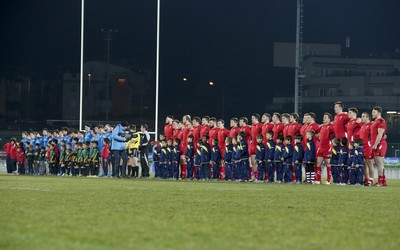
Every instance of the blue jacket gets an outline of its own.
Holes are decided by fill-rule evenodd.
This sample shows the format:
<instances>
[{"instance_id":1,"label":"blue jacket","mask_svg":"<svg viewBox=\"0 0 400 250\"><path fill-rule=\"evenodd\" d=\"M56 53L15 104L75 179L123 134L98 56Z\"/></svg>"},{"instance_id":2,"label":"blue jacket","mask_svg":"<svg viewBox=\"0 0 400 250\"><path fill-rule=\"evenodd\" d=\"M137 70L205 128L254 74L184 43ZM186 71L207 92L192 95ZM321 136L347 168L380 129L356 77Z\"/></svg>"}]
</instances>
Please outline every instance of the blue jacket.
<instances>
[{"instance_id":1,"label":"blue jacket","mask_svg":"<svg viewBox=\"0 0 400 250\"><path fill-rule=\"evenodd\" d=\"M276 162L281 162L281 159L283 155L284 150L285 151L284 145L282 142L278 144L277 143L275 147L274 160Z\"/></svg>"},{"instance_id":2,"label":"blue jacket","mask_svg":"<svg viewBox=\"0 0 400 250\"><path fill-rule=\"evenodd\" d=\"M161 149L161 145L157 145L159 146L155 146L153 149L153 162L160 162Z\"/></svg>"},{"instance_id":3,"label":"blue jacket","mask_svg":"<svg viewBox=\"0 0 400 250\"><path fill-rule=\"evenodd\" d=\"M166 161L169 165L172 161L173 155L174 146L172 144L171 146L167 146L167 152Z\"/></svg>"},{"instance_id":4,"label":"blue jacket","mask_svg":"<svg viewBox=\"0 0 400 250\"><path fill-rule=\"evenodd\" d=\"M86 132L85 133L84 139L86 143L88 140L89 142L92 141L92 136L93 138L92 133L92 131L90 130ZM118 125L117 126L117 127L121 125L120 124Z\"/></svg>"},{"instance_id":5,"label":"blue jacket","mask_svg":"<svg viewBox=\"0 0 400 250\"><path fill-rule=\"evenodd\" d=\"M214 163L219 163L221 159L220 153L220 149L218 145L216 145L218 144L214 145L211 151L211 161Z\"/></svg>"},{"instance_id":6,"label":"blue jacket","mask_svg":"<svg viewBox=\"0 0 400 250\"><path fill-rule=\"evenodd\" d=\"M294 149L292 144L287 144L285 148L282 156L283 158L283 164L286 165L292 165L293 153Z\"/></svg>"},{"instance_id":7,"label":"blue jacket","mask_svg":"<svg viewBox=\"0 0 400 250\"><path fill-rule=\"evenodd\" d=\"M350 150L348 159L347 160L347 164L345 164L349 167L352 167L355 163L355 153L356 149L354 148Z\"/></svg>"},{"instance_id":8,"label":"blue jacket","mask_svg":"<svg viewBox=\"0 0 400 250\"><path fill-rule=\"evenodd\" d=\"M355 148L355 161L354 163L359 165L362 166L364 165L364 155L362 146L360 146Z\"/></svg>"},{"instance_id":9,"label":"blue jacket","mask_svg":"<svg viewBox=\"0 0 400 250\"><path fill-rule=\"evenodd\" d=\"M242 139L239 144L238 149L239 147L240 156L240 160L245 160L249 158L248 145L246 140L244 139Z\"/></svg>"},{"instance_id":10,"label":"blue jacket","mask_svg":"<svg viewBox=\"0 0 400 250\"><path fill-rule=\"evenodd\" d=\"M186 160L188 160L192 161L194 156L194 144L190 142L190 144L189 142L186 148L185 156Z\"/></svg>"},{"instance_id":11,"label":"blue jacket","mask_svg":"<svg viewBox=\"0 0 400 250\"><path fill-rule=\"evenodd\" d=\"M125 131L121 124L118 124L114 129L112 132L112 137L111 150L125 150L125 138L117 134L124 134L125 132Z\"/></svg>"},{"instance_id":12,"label":"blue jacket","mask_svg":"<svg viewBox=\"0 0 400 250\"><path fill-rule=\"evenodd\" d=\"M302 164L303 160L304 150L301 142L300 142L295 145L293 154L292 163L294 164ZM296 162L297 160L297 163Z\"/></svg>"},{"instance_id":13,"label":"blue jacket","mask_svg":"<svg viewBox=\"0 0 400 250\"><path fill-rule=\"evenodd\" d=\"M224 162L228 164L230 164L232 162L233 148L232 144L228 145L226 145L224 155Z\"/></svg>"},{"instance_id":14,"label":"blue jacket","mask_svg":"<svg viewBox=\"0 0 400 250\"><path fill-rule=\"evenodd\" d=\"M265 157L265 147L263 143L258 143L256 147L256 149L255 160L260 161L264 161Z\"/></svg>"},{"instance_id":15,"label":"blue jacket","mask_svg":"<svg viewBox=\"0 0 400 250\"><path fill-rule=\"evenodd\" d=\"M167 163L168 152L168 148L166 147L160 147L160 155L159 162L162 163Z\"/></svg>"},{"instance_id":16,"label":"blue jacket","mask_svg":"<svg viewBox=\"0 0 400 250\"><path fill-rule=\"evenodd\" d=\"M180 162L180 147L178 146L173 146L172 153L172 162L180 163L178 162Z\"/></svg>"},{"instance_id":17,"label":"blue jacket","mask_svg":"<svg viewBox=\"0 0 400 250\"><path fill-rule=\"evenodd\" d=\"M40 143L39 141L40 147L46 147L48 143L48 136L43 136L41 137L40 138Z\"/></svg>"},{"instance_id":18,"label":"blue jacket","mask_svg":"<svg viewBox=\"0 0 400 250\"><path fill-rule=\"evenodd\" d=\"M266 161L270 160L272 161L274 160L275 148L275 143L273 139L269 140L268 140L267 144L266 142L265 153L265 159Z\"/></svg>"},{"instance_id":19,"label":"blue jacket","mask_svg":"<svg viewBox=\"0 0 400 250\"><path fill-rule=\"evenodd\" d=\"M233 147L232 157L235 162L236 161L240 160L240 153L239 146L238 144L234 146Z\"/></svg>"},{"instance_id":20,"label":"blue jacket","mask_svg":"<svg viewBox=\"0 0 400 250\"><path fill-rule=\"evenodd\" d=\"M347 165L348 158L349 154L349 150L347 146L345 145L346 146L342 146L340 152L338 163L338 165L342 166L343 165Z\"/></svg>"},{"instance_id":21,"label":"blue jacket","mask_svg":"<svg viewBox=\"0 0 400 250\"><path fill-rule=\"evenodd\" d=\"M199 147L196 151L196 153L194 159L194 165L196 166L200 166L201 164L201 147Z\"/></svg>"},{"instance_id":22,"label":"blue jacket","mask_svg":"<svg viewBox=\"0 0 400 250\"><path fill-rule=\"evenodd\" d=\"M98 149L101 150L102 150L103 146L103 134L99 133L97 134L96 135L94 139L98 142Z\"/></svg>"},{"instance_id":23,"label":"blue jacket","mask_svg":"<svg viewBox=\"0 0 400 250\"><path fill-rule=\"evenodd\" d=\"M25 152L27 148L26 144L29 140L29 142L31 141L26 138L25 138L20 141L24 144L23 145ZM35 145L30 144L34 147Z\"/></svg>"},{"instance_id":24,"label":"blue jacket","mask_svg":"<svg viewBox=\"0 0 400 250\"><path fill-rule=\"evenodd\" d=\"M307 142L307 144L306 149L304 157L304 162L306 163L311 162L309 163L314 163L316 159L316 148L315 143L313 139L312 139Z\"/></svg>"},{"instance_id":25,"label":"blue jacket","mask_svg":"<svg viewBox=\"0 0 400 250\"><path fill-rule=\"evenodd\" d=\"M330 163L332 166L337 166L339 165L340 151L341 149L339 145L337 146L333 146L332 150L332 154L331 158Z\"/></svg>"},{"instance_id":26,"label":"blue jacket","mask_svg":"<svg viewBox=\"0 0 400 250\"><path fill-rule=\"evenodd\" d=\"M210 146L207 142L205 143L201 146L201 163L204 164L209 163L211 159L211 151Z\"/></svg>"}]
</instances>

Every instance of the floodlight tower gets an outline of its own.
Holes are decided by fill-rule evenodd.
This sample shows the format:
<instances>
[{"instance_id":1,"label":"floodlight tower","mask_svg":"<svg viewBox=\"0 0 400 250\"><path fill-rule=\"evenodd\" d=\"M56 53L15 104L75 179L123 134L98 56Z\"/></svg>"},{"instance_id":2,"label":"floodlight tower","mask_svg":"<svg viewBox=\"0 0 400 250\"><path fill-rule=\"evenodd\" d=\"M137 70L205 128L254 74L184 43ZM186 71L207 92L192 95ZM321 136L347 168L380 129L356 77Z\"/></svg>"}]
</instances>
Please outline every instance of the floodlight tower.
<instances>
[{"instance_id":1,"label":"floodlight tower","mask_svg":"<svg viewBox=\"0 0 400 250\"><path fill-rule=\"evenodd\" d=\"M297 0L297 7L296 30L296 45L295 68L295 85L294 108L294 112L300 114L302 111L302 80L305 76L303 68L301 67L303 58L303 0Z\"/></svg>"}]
</instances>

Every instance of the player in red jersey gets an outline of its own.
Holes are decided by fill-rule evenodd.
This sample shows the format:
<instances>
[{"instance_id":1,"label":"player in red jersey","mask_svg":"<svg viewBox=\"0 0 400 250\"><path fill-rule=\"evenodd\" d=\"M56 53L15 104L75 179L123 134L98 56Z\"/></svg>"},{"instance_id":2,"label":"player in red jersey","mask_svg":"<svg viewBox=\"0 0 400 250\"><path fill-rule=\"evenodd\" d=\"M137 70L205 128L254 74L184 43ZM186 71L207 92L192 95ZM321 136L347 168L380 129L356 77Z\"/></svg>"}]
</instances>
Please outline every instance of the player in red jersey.
<instances>
[{"instance_id":1,"label":"player in red jersey","mask_svg":"<svg viewBox=\"0 0 400 250\"><path fill-rule=\"evenodd\" d=\"M307 125L307 131L309 130L313 130L315 133L314 139L316 146L317 150L319 146L318 135L320 131L320 125L315 122L316 118L316 114L312 112L309 112L307 118L308 127Z\"/></svg>"},{"instance_id":2,"label":"player in red jersey","mask_svg":"<svg viewBox=\"0 0 400 250\"><path fill-rule=\"evenodd\" d=\"M189 132L188 124L191 123L191 119L190 115L184 115L182 119L183 128L182 126L183 140L182 139L181 144L183 144L183 151L185 151L187 146L187 143L188 139L187 139ZM181 154L185 155L185 152L181 152Z\"/></svg>"},{"instance_id":3,"label":"player in red jersey","mask_svg":"<svg viewBox=\"0 0 400 250\"><path fill-rule=\"evenodd\" d=\"M344 106L342 102L336 102L334 105L334 109L335 113L334 122L335 137L340 139L343 137L345 137L345 126L349 120L347 113L343 112Z\"/></svg>"},{"instance_id":4,"label":"player in red jersey","mask_svg":"<svg viewBox=\"0 0 400 250\"><path fill-rule=\"evenodd\" d=\"M193 118L193 142L195 142L194 145L194 152L197 152L197 143L201 138L200 134L202 127L201 122L203 121L200 119L201 118L197 116ZM197 166L193 165L193 170L194 176L196 179L197 175Z\"/></svg>"},{"instance_id":5,"label":"player in red jersey","mask_svg":"<svg viewBox=\"0 0 400 250\"><path fill-rule=\"evenodd\" d=\"M174 119L172 123L173 132L172 135L172 139L174 139L179 138L179 134L181 131L181 129L179 125L180 122L176 119Z\"/></svg>"},{"instance_id":6,"label":"player in red jersey","mask_svg":"<svg viewBox=\"0 0 400 250\"><path fill-rule=\"evenodd\" d=\"M173 120L173 116L169 115L166 118L164 129L164 134L165 132L166 138L167 140L173 137L173 128L172 124Z\"/></svg>"},{"instance_id":7,"label":"player in red jersey","mask_svg":"<svg viewBox=\"0 0 400 250\"><path fill-rule=\"evenodd\" d=\"M291 113L289 117L289 121L290 123L288 131L288 135L291 136L293 137L291 138L295 138L295 135L299 134L300 130L302 126L297 122L298 117L299 117L297 113ZM292 167L292 182L296 182L295 168L293 164ZM295 140L292 140L292 145L295 146Z\"/></svg>"},{"instance_id":8,"label":"player in red jersey","mask_svg":"<svg viewBox=\"0 0 400 250\"><path fill-rule=\"evenodd\" d=\"M288 136L290 124L289 120L290 118L290 114L286 113L283 113L281 116L281 120L283 127L283 128L282 132L284 137L285 139L287 135Z\"/></svg>"},{"instance_id":9,"label":"player in red jersey","mask_svg":"<svg viewBox=\"0 0 400 250\"><path fill-rule=\"evenodd\" d=\"M346 125L345 127L346 129L346 137L347 137L349 142L353 141L358 138L359 138L359 130L361 126L361 119L357 118L358 112L358 110L357 109L353 107L348 109L348 116L349 120Z\"/></svg>"},{"instance_id":10,"label":"player in red jersey","mask_svg":"<svg viewBox=\"0 0 400 250\"><path fill-rule=\"evenodd\" d=\"M219 119L217 123L218 131L217 135L218 141L218 145L220 149L221 153L221 157L223 157L225 150L225 138L229 136L229 130L224 127L224 120L220 119Z\"/></svg>"},{"instance_id":11,"label":"player in red jersey","mask_svg":"<svg viewBox=\"0 0 400 250\"><path fill-rule=\"evenodd\" d=\"M239 121L238 120L235 116L234 118L231 118L230 123L230 125L231 129L229 133L229 137L233 138L237 138L236 137L240 131L240 128L238 126Z\"/></svg>"},{"instance_id":12,"label":"player in red jersey","mask_svg":"<svg viewBox=\"0 0 400 250\"><path fill-rule=\"evenodd\" d=\"M200 118L196 116L196 117L193 118L193 142L197 142L201 137L200 136L200 132L202 128L201 124L200 126L201 120ZM194 143L195 153L197 150L197 143Z\"/></svg>"},{"instance_id":13,"label":"player in red jersey","mask_svg":"<svg viewBox=\"0 0 400 250\"><path fill-rule=\"evenodd\" d=\"M239 120L239 122L240 132L244 132L246 136L247 140L247 143L251 142L250 141L251 129L248 125L248 119L245 117L241 117Z\"/></svg>"},{"instance_id":14,"label":"player in red jersey","mask_svg":"<svg viewBox=\"0 0 400 250\"><path fill-rule=\"evenodd\" d=\"M222 160L223 158L226 147L225 142L225 138L229 136L229 130L227 130L224 126L224 120L220 119L219 119L217 123L218 131L218 136L217 134L218 141L218 145L220 149L221 157ZM220 179L223 180L225 179L225 165L223 164L221 164L220 169Z\"/></svg>"},{"instance_id":15,"label":"player in red jersey","mask_svg":"<svg viewBox=\"0 0 400 250\"><path fill-rule=\"evenodd\" d=\"M267 139L266 134L268 131L272 131L274 125L270 122L271 118L270 114L268 113L264 113L261 118L262 127L262 131L261 133L263 136L263 143L266 144L268 140Z\"/></svg>"},{"instance_id":16,"label":"player in red jersey","mask_svg":"<svg viewBox=\"0 0 400 250\"><path fill-rule=\"evenodd\" d=\"M303 116L303 124L301 128L300 129L300 133L303 137L303 140L302 143L304 151L306 150L307 140L308 139L304 139L305 138L306 138L307 129L308 125L307 121L308 113L305 113Z\"/></svg>"},{"instance_id":17,"label":"player in red jersey","mask_svg":"<svg viewBox=\"0 0 400 250\"><path fill-rule=\"evenodd\" d=\"M190 128L192 128L190 115L184 115L182 119L182 137L180 150L181 154L180 163L181 168L180 177L183 179L185 179L187 174L187 168L185 156L186 150L188 143L188 136L190 132Z\"/></svg>"},{"instance_id":18,"label":"player in red jersey","mask_svg":"<svg viewBox=\"0 0 400 250\"><path fill-rule=\"evenodd\" d=\"M248 124L248 120L246 117L242 117L239 119L239 123L240 131L241 132L245 133L246 136L245 136L247 140L246 139L248 146L248 152L250 156L250 146L251 129ZM251 174L252 172L252 168L250 158L249 156L248 162L249 160L249 171L250 171L248 175L250 180L252 178ZM243 175L245 174L243 173L242 173Z\"/></svg>"},{"instance_id":19,"label":"player in red jersey","mask_svg":"<svg viewBox=\"0 0 400 250\"><path fill-rule=\"evenodd\" d=\"M319 138L319 146L317 149L316 158L317 156L316 165L316 169L315 184L320 184L321 182L322 164L325 163L327 167L327 177L326 184L329 185L331 180L332 174L332 168L330 164L330 160L332 152L331 145L331 141L334 137L334 128L331 123L333 116L329 113L324 113L323 119L323 123L320 127Z\"/></svg>"},{"instance_id":20,"label":"player in red jersey","mask_svg":"<svg viewBox=\"0 0 400 250\"><path fill-rule=\"evenodd\" d=\"M295 135L300 133L300 131L302 127L297 121L297 120L299 116L297 113L291 113L290 116L289 120L290 124L288 132L288 135L292 136L292 138L295 138ZM293 140L293 146L295 146L295 140Z\"/></svg>"},{"instance_id":21,"label":"player in red jersey","mask_svg":"<svg viewBox=\"0 0 400 250\"><path fill-rule=\"evenodd\" d=\"M209 124L210 129L209 132L209 144L212 145L212 143L213 139L217 138L219 129L217 126L217 122L216 118L212 117L211 119L210 117Z\"/></svg>"},{"instance_id":22,"label":"player in red jersey","mask_svg":"<svg viewBox=\"0 0 400 250\"><path fill-rule=\"evenodd\" d=\"M200 131L200 137L201 139L204 135L208 135L210 129L209 124L210 117L208 116L203 116L202 119L202 127Z\"/></svg>"},{"instance_id":23,"label":"player in red jersey","mask_svg":"<svg viewBox=\"0 0 400 250\"><path fill-rule=\"evenodd\" d=\"M250 163L250 178L255 177L255 180L258 180L258 175L257 166L255 158L257 144L257 137L262 131L262 124L258 121L260 121L260 115L256 113L252 114L252 122L250 134L250 143L249 147Z\"/></svg>"},{"instance_id":24,"label":"player in red jersey","mask_svg":"<svg viewBox=\"0 0 400 250\"><path fill-rule=\"evenodd\" d=\"M373 186L387 186L386 179L384 172L384 158L386 154L387 146L385 135L386 131L386 121L382 117L382 107L377 106L372 109L372 118L375 120L371 126L371 138L372 150L374 154L374 160L378 168L378 182Z\"/></svg>"},{"instance_id":25,"label":"player in red jersey","mask_svg":"<svg viewBox=\"0 0 400 250\"><path fill-rule=\"evenodd\" d=\"M273 137L274 142L276 143L276 139L278 135L282 135L283 137L283 127L284 127L280 120L281 119L281 115L280 114L275 112L272 117L272 121L274 125L272 130L274 134Z\"/></svg>"},{"instance_id":26,"label":"player in red jersey","mask_svg":"<svg viewBox=\"0 0 400 250\"><path fill-rule=\"evenodd\" d=\"M360 138L362 139L363 143L362 148L363 146L364 160L364 177L365 175L364 184L367 186L371 186L373 183L374 170L373 161L373 156L370 143L371 133L371 126L372 124L370 120L370 114L366 112L363 112L361 117L362 125L359 131Z\"/></svg>"}]
</instances>

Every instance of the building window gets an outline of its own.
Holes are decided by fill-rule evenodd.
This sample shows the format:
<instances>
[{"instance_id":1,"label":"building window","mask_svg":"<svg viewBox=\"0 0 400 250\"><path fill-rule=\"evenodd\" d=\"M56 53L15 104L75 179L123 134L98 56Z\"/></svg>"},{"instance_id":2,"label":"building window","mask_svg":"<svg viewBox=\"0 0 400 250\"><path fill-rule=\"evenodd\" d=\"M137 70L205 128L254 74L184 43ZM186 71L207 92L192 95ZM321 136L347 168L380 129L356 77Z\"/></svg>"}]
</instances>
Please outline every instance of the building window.
<instances>
[{"instance_id":1,"label":"building window","mask_svg":"<svg viewBox=\"0 0 400 250\"><path fill-rule=\"evenodd\" d=\"M325 77L328 76L329 76L329 70L324 68L325 69L321 69L321 76Z\"/></svg>"},{"instance_id":2,"label":"building window","mask_svg":"<svg viewBox=\"0 0 400 250\"><path fill-rule=\"evenodd\" d=\"M349 88L349 95L352 96L357 96L358 94L358 88Z\"/></svg>"},{"instance_id":3,"label":"building window","mask_svg":"<svg viewBox=\"0 0 400 250\"><path fill-rule=\"evenodd\" d=\"M328 94L327 92L328 96L336 96L337 94L337 88L328 88Z\"/></svg>"},{"instance_id":4,"label":"building window","mask_svg":"<svg viewBox=\"0 0 400 250\"><path fill-rule=\"evenodd\" d=\"M376 88L373 88L373 95L378 96L383 95L383 89L378 87L374 87Z\"/></svg>"},{"instance_id":5,"label":"building window","mask_svg":"<svg viewBox=\"0 0 400 250\"><path fill-rule=\"evenodd\" d=\"M393 88L393 93L396 95L400 95L400 88L396 87L398 88Z\"/></svg>"},{"instance_id":6,"label":"building window","mask_svg":"<svg viewBox=\"0 0 400 250\"><path fill-rule=\"evenodd\" d=\"M319 91L319 96L322 97L326 96L326 89L324 88L320 88Z\"/></svg>"}]
</instances>

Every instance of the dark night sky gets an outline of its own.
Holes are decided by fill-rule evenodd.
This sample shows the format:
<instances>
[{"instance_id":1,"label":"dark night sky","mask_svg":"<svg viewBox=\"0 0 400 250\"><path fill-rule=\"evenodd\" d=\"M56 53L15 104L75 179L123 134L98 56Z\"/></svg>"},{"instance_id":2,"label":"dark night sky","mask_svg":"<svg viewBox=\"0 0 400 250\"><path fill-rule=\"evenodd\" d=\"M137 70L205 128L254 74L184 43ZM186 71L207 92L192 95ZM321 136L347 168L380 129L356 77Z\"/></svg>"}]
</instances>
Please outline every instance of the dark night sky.
<instances>
[{"instance_id":1,"label":"dark night sky","mask_svg":"<svg viewBox=\"0 0 400 250\"><path fill-rule=\"evenodd\" d=\"M296 0L162 0L161 39L161 102L166 102L166 97L176 95L183 84L178 80L184 75L190 78L193 85L205 84L211 79L227 90L228 96L233 95L241 85L256 93L278 90L274 85L285 86L287 93L293 93L292 87L294 74L291 70L272 68L273 42L295 42ZM49 0L33 1L3 0L0 4L0 24L2 33L0 43L0 64L23 69L31 69L50 79L60 78L60 69L79 66L80 56L80 0L59 1ZM360 54L391 52L400 47L400 0L305 0L304 42L327 43L344 43L346 35L350 35L352 40L352 49ZM100 29L104 27L117 28L119 32L112 42L112 62L123 61L151 69L155 68L156 26L156 0L85 0L85 60L105 59L106 45ZM262 112L262 108L241 109L239 113ZM251 95L245 95L243 101L252 101ZM263 105L266 100L260 100L254 105Z\"/></svg>"}]
</instances>

